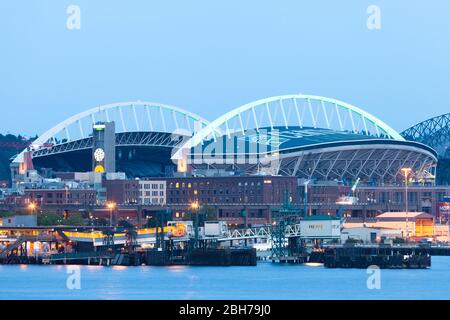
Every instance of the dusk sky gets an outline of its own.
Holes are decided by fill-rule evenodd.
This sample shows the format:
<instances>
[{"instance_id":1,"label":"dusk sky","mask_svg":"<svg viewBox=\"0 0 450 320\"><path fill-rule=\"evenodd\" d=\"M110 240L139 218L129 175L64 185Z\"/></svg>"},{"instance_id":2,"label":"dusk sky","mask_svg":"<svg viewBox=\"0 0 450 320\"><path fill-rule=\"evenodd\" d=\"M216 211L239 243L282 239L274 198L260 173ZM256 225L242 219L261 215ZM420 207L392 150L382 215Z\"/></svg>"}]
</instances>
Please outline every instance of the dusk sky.
<instances>
[{"instance_id":1,"label":"dusk sky","mask_svg":"<svg viewBox=\"0 0 450 320\"><path fill-rule=\"evenodd\" d=\"M449 112L450 36L450 1L362 0L341 1L255 0L166 0L162 1L132 0L11 0L0 2L0 89L1 105L0 132L20 133L29 135L40 134L71 115L99 105L139 99L175 105L189 110L211 120L231 109L255 100L276 95L298 93L319 95L339 99L360 107L377 116L399 131L428 118ZM78 5L81 10L81 29L72 31L66 27L68 5ZM369 5L377 5L381 10L381 30L369 30L366 23L369 16L367 9Z\"/></svg>"}]
</instances>

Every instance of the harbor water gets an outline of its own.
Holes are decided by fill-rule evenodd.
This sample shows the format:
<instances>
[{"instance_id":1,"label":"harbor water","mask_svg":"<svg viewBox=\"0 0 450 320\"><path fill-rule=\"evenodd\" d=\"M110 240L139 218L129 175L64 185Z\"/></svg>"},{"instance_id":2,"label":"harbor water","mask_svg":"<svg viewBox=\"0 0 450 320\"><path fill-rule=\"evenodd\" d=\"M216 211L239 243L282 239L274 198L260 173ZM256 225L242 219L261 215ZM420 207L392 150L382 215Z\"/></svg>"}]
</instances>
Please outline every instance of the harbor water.
<instances>
[{"instance_id":1,"label":"harbor water","mask_svg":"<svg viewBox=\"0 0 450 320\"><path fill-rule=\"evenodd\" d=\"M320 265L281 265L268 262L260 262L257 267L147 267L110 267L82 266L75 268L69 266L7 265L0 265L0 300L16 299L75 300L93 299L108 300L112 299L129 300L234 300L261 299L265 300L329 299L450 299L450 257L432 257L432 268L424 270L396 270L382 269L377 280L378 285L374 289L370 277L374 275L363 269L327 269Z\"/></svg>"}]
</instances>

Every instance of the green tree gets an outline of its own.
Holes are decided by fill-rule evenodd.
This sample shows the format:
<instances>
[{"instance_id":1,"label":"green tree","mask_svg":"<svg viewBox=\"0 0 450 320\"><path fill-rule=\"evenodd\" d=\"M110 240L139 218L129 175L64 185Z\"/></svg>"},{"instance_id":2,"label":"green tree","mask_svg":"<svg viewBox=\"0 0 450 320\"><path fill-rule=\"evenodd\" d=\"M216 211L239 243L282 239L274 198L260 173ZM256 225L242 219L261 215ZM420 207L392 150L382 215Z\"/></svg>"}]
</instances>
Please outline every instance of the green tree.
<instances>
[{"instance_id":1,"label":"green tree","mask_svg":"<svg viewBox=\"0 0 450 320\"><path fill-rule=\"evenodd\" d=\"M217 211L214 207L206 206L203 209L205 220L206 221L216 221L218 220Z\"/></svg>"},{"instance_id":2,"label":"green tree","mask_svg":"<svg viewBox=\"0 0 450 320\"><path fill-rule=\"evenodd\" d=\"M62 222L62 218L58 215L54 213L43 213L39 215L38 216L38 226L52 226L61 225Z\"/></svg>"},{"instance_id":3,"label":"green tree","mask_svg":"<svg viewBox=\"0 0 450 320\"><path fill-rule=\"evenodd\" d=\"M149 228L156 228L157 226L157 222L156 218L152 217L148 219L147 222L146 227Z\"/></svg>"},{"instance_id":4,"label":"green tree","mask_svg":"<svg viewBox=\"0 0 450 320\"><path fill-rule=\"evenodd\" d=\"M364 241L356 239L350 237L346 240L346 244L356 244L361 243Z\"/></svg>"},{"instance_id":5,"label":"green tree","mask_svg":"<svg viewBox=\"0 0 450 320\"><path fill-rule=\"evenodd\" d=\"M125 220L120 220L118 223L118 224L120 227L129 228L133 228L133 226L129 221Z\"/></svg>"},{"instance_id":6,"label":"green tree","mask_svg":"<svg viewBox=\"0 0 450 320\"><path fill-rule=\"evenodd\" d=\"M11 212L0 212L0 218L6 218L14 216L15 214Z\"/></svg>"},{"instance_id":7,"label":"green tree","mask_svg":"<svg viewBox=\"0 0 450 320\"><path fill-rule=\"evenodd\" d=\"M102 218L97 218L93 220L93 225L96 226L108 226L109 224L109 223L106 219Z\"/></svg>"},{"instance_id":8,"label":"green tree","mask_svg":"<svg viewBox=\"0 0 450 320\"><path fill-rule=\"evenodd\" d=\"M63 222L64 225L73 226L82 226L85 224L82 215L77 213L77 214L68 215L70 216L65 220Z\"/></svg>"}]
</instances>

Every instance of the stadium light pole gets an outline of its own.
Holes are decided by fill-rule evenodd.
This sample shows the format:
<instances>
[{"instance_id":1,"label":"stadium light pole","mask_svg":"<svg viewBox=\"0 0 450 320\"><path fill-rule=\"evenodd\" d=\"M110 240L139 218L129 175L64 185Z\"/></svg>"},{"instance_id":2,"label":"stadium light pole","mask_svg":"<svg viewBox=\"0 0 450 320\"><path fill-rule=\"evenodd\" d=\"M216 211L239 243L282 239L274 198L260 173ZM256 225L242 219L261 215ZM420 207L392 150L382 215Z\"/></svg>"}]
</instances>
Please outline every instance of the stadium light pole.
<instances>
[{"instance_id":1,"label":"stadium light pole","mask_svg":"<svg viewBox=\"0 0 450 320\"><path fill-rule=\"evenodd\" d=\"M408 242L409 240L409 230L408 207L408 176L410 173L412 169L410 168L402 168L401 171L403 172L405 180L405 205L406 223L406 238Z\"/></svg>"}]
</instances>

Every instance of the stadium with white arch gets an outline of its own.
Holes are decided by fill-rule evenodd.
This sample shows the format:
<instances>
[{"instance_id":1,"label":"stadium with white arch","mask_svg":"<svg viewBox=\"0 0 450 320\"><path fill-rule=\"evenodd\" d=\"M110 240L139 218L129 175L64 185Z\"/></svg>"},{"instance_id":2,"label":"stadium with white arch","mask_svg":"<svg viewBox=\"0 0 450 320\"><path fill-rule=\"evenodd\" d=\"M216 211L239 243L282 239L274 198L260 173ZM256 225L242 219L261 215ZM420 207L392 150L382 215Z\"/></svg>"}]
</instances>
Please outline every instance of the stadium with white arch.
<instances>
[{"instance_id":1,"label":"stadium with white arch","mask_svg":"<svg viewBox=\"0 0 450 320\"><path fill-rule=\"evenodd\" d=\"M38 171L47 168L57 172L92 172L93 138L91 133L95 124L115 122L116 170L127 174L128 178L156 177L190 173L197 176L220 175L287 175L310 180L337 181L347 184L358 178L370 185L400 184L403 180L401 169L407 167L412 169L414 179L433 183L439 154L431 147L419 141L408 140L382 120L360 108L338 100L317 96L296 94L267 98L237 107L212 121L208 121L200 116L181 108L164 104L139 101L113 104L92 108L60 123L43 134L27 149L15 157L12 165L21 166L29 160Z\"/></svg>"}]
</instances>

